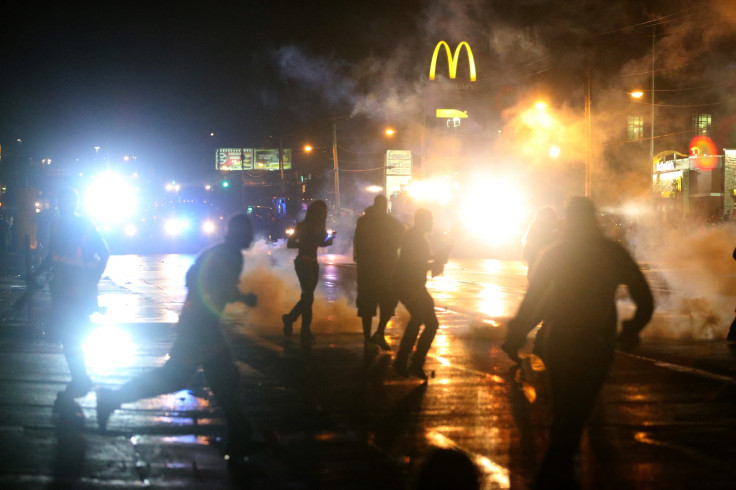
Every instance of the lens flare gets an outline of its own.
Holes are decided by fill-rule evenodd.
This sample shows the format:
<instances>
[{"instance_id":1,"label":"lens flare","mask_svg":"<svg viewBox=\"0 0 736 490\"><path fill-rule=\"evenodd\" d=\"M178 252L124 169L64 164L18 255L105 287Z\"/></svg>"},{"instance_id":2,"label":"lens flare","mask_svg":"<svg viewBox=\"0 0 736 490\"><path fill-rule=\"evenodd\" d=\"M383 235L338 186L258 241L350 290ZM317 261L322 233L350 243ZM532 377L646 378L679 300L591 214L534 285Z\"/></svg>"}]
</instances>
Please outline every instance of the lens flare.
<instances>
[{"instance_id":1,"label":"lens flare","mask_svg":"<svg viewBox=\"0 0 736 490\"><path fill-rule=\"evenodd\" d=\"M109 172L98 176L88 187L84 193L82 203L85 211L94 222L99 224L118 223L131 217L136 212L138 197L136 190L128 180L113 172Z\"/></svg>"},{"instance_id":2,"label":"lens flare","mask_svg":"<svg viewBox=\"0 0 736 490\"><path fill-rule=\"evenodd\" d=\"M119 366L129 363L137 348L127 333L122 328L115 326L108 325L97 327L90 335L83 344L83 349L85 353L85 360L90 367L99 368L106 368Z\"/></svg>"}]
</instances>

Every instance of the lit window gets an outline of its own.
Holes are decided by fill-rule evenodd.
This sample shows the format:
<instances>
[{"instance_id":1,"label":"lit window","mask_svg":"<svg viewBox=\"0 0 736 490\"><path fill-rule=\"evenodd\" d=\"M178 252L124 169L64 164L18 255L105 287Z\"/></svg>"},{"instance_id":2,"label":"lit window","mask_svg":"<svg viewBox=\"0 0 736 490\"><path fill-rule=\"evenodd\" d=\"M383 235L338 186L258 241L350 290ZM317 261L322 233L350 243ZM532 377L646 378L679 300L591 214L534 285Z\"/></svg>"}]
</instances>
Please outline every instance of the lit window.
<instances>
[{"instance_id":1,"label":"lit window","mask_svg":"<svg viewBox=\"0 0 736 490\"><path fill-rule=\"evenodd\" d=\"M643 117L639 116L628 116L628 126L627 137L628 141L634 141L643 139L644 127Z\"/></svg>"},{"instance_id":2,"label":"lit window","mask_svg":"<svg viewBox=\"0 0 736 490\"><path fill-rule=\"evenodd\" d=\"M699 114L694 116L693 117L693 128L697 135L708 135L711 125L711 114Z\"/></svg>"}]
</instances>

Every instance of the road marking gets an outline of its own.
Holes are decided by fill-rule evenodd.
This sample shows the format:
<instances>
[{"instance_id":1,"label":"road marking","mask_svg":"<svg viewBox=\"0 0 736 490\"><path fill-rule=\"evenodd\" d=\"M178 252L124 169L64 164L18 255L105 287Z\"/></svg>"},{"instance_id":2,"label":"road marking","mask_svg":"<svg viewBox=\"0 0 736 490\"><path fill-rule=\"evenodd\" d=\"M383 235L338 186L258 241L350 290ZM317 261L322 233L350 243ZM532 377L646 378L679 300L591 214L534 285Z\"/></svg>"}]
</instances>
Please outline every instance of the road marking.
<instances>
[{"instance_id":1,"label":"road marking","mask_svg":"<svg viewBox=\"0 0 736 490\"><path fill-rule=\"evenodd\" d=\"M635 354L618 351L619 354L625 355L633 358L651 363L656 366L678 372L688 373L715 380L736 384L736 379L732 377L718 374L692 367L680 365Z\"/></svg>"},{"instance_id":2,"label":"road marking","mask_svg":"<svg viewBox=\"0 0 736 490\"><path fill-rule=\"evenodd\" d=\"M427 438L431 444L441 448L452 449L457 449L467 454L481 469L488 479L487 483L489 487L493 488L510 489L510 477L509 479L510 470L496 463L489 458L480 454L467 450L451 439L443 435L436 431L426 431Z\"/></svg>"}]
</instances>

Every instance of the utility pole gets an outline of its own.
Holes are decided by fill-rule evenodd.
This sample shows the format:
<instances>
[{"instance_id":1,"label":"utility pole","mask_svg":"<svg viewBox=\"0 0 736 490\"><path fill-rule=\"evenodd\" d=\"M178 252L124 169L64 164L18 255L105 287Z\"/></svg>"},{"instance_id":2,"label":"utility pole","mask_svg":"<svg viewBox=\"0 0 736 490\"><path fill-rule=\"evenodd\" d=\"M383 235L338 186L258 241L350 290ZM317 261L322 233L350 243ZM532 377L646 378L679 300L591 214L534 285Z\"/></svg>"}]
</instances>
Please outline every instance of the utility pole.
<instances>
[{"instance_id":1,"label":"utility pole","mask_svg":"<svg viewBox=\"0 0 736 490\"><path fill-rule=\"evenodd\" d=\"M337 138L336 127L336 121L333 121L333 143L332 147L334 170L334 186L335 198L336 212L340 212L339 211L341 207L340 202L339 179L338 160Z\"/></svg>"},{"instance_id":2,"label":"utility pole","mask_svg":"<svg viewBox=\"0 0 736 490\"><path fill-rule=\"evenodd\" d=\"M590 198L592 191L592 171L591 167L592 163L592 159L591 155L592 151L592 145L591 140L592 136L591 111L591 86L590 63L590 49L589 46L586 50L586 85L585 108L585 192L585 196Z\"/></svg>"},{"instance_id":3,"label":"utility pole","mask_svg":"<svg viewBox=\"0 0 736 490\"><path fill-rule=\"evenodd\" d=\"M650 98L651 108L650 143L650 150L649 161L650 171L653 172L654 142L655 105L655 48L656 26L654 26L652 30L652 45L651 68L651 96Z\"/></svg>"}]
</instances>

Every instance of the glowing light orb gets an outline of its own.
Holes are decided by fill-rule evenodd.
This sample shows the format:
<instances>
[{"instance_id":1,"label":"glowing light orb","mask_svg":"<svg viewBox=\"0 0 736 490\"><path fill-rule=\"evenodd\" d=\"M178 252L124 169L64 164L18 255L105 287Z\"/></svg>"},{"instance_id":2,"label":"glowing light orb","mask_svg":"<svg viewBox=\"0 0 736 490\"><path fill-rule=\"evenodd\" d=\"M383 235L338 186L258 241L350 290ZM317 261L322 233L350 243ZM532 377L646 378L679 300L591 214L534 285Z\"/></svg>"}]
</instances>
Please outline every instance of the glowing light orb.
<instances>
[{"instance_id":1,"label":"glowing light orb","mask_svg":"<svg viewBox=\"0 0 736 490\"><path fill-rule=\"evenodd\" d=\"M693 138L690 143L690 157L697 169L708 171L716 167L718 163L718 149L715 143L708 137L703 135L700 135Z\"/></svg>"},{"instance_id":2,"label":"glowing light orb","mask_svg":"<svg viewBox=\"0 0 736 490\"><path fill-rule=\"evenodd\" d=\"M216 227L215 223L209 220L204 222L202 226L202 230L205 234L209 235L215 232L217 228Z\"/></svg>"},{"instance_id":3,"label":"glowing light orb","mask_svg":"<svg viewBox=\"0 0 736 490\"><path fill-rule=\"evenodd\" d=\"M137 348L127 333L122 328L114 326L98 326L90 335L83 344L82 347L85 353L85 360L90 367L100 368L114 367L129 363Z\"/></svg>"}]
</instances>

